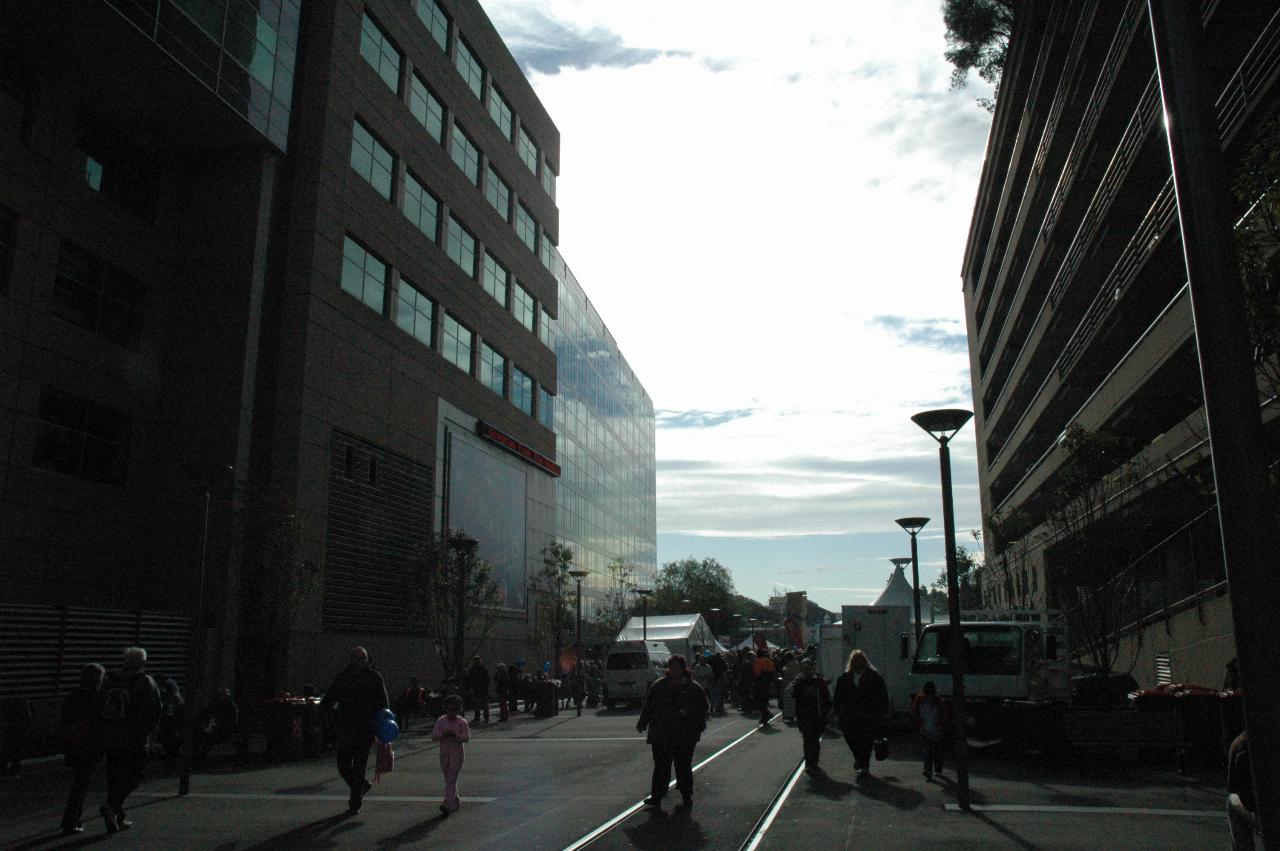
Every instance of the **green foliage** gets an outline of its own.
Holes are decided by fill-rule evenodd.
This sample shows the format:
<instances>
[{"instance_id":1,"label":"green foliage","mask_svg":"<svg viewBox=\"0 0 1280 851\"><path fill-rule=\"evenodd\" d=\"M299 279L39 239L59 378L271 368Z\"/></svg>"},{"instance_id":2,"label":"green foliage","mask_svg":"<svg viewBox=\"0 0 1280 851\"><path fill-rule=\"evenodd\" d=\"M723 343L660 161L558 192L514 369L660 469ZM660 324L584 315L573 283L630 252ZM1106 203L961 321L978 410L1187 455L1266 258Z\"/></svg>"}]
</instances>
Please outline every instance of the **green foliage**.
<instances>
[{"instance_id":1,"label":"green foliage","mask_svg":"<svg viewBox=\"0 0 1280 851\"><path fill-rule=\"evenodd\" d=\"M682 560L666 563L661 569L649 610L651 614L673 614L687 612L695 612L707 615L712 608L718 608L724 611L735 611L734 585L730 571L715 559L708 557L698 560L691 556ZM686 598L690 604L682 603Z\"/></svg>"},{"instance_id":2,"label":"green foliage","mask_svg":"<svg viewBox=\"0 0 1280 851\"><path fill-rule=\"evenodd\" d=\"M946 32L947 49L943 55L954 67L951 78L952 89L966 86L970 71L976 71L981 79L995 86L997 95L1007 54L1008 44L1016 6L1016 0L943 0L942 9ZM994 99L979 99L978 103L990 111L994 111Z\"/></svg>"},{"instance_id":3,"label":"green foliage","mask_svg":"<svg viewBox=\"0 0 1280 851\"><path fill-rule=\"evenodd\" d=\"M982 567L973 554L965 545L956 544L957 579L961 610L978 609L982 607L982 592L979 572ZM938 575L927 594L922 595L928 600L933 602L940 615L944 618L948 608L948 586L946 574L944 570ZM978 538L978 533L974 532L974 538Z\"/></svg>"},{"instance_id":4,"label":"green foliage","mask_svg":"<svg viewBox=\"0 0 1280 851\"><path fill-rule=\"evenodd\" d=\"M1022 506L1015 506L1003 512L994 512L986 518L986 527L990 533L986 543L986 558L982 568L986 585L998 599L987 602L1009 608L1035 608L1037 601L1032 591L1030 553L1035 543L1032 532L1038 524L1035 517Z\"/></svg>"},{"instance_id":5,"label":"green foliage","mask_svg":"<svg viewBox=\"0 0 1280 851\"><path fill-rule=\"evenodd\" d=\"M500 600L499 590L490 565L482 559L461 554L452 546L448 536L442 532L419 545L406 583L405 596L409 606L408 612L414 629L425 634L435 650L441 670L453 677L460 677L467 660L478 650L488 636L492 619ZM453 530L456 537L466 536L461 530ZM459 636L459 623L463 627Z\"/></svg>"},{"instance_id":6,"label":"green foliage","mask_svg":"<svg viewBox=\"0 0 1280 851\"><path fill-rule=\"evenodd\" d=\"M1280 285L1280 190L1280 118L1273 118L1259 128L1254 142L1243 155L1232 187L1234 195L1246 212L1236 230L1238 263L1245 297L1246 317L1256 365L1270 395L1280 394Z\"/></svg>"},{"instance_id":7,"label":"green foliage","mask_svg":"<svg viewBox=\"0 0 1280 851\"><path fill-rule=\"evenodd\" d=\"M610 641L621 631L634 608L633 598L636 585L636 568L620 557L607 564L608 582L603 603L596 609L596 633Z\"/></svg>"},{"instance_id":8,"label":"green foliage","mask_svg":"<svg viewBox=\"0 0 1280 851\"><path fill-rule=\"evenodd\" d=\"M535 616L531 624L530 641L536 647L547 652L547 658L553 660L557 671L566 641L574 622L573 595L577 585L569 574L573 566L574 554L570 546L553 540L542 550L543 566L534 576L531 582L531 589L534 594Z\"/></svg>"}]
</instances>

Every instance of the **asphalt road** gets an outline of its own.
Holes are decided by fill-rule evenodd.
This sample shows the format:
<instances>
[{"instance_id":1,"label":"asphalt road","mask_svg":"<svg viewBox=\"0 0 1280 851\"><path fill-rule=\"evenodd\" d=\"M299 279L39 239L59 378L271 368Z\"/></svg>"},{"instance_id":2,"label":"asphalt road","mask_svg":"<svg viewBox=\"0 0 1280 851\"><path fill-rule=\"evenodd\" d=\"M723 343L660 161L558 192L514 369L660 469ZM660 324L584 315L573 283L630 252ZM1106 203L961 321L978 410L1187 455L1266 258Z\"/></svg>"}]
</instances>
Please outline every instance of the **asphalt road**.
<instances>
[{"instance_id":1,"label":"asphalt road","mask_svg":"<svg viewBox=\"0 0 1280 851\"><path fill-rule=\"evenodd\" d=\"M595 711L540 719L524 716L474 730L460 784L463 807L446 819L437 810L443 786L435 748L419 729L400 738L396 769L371 791L360 814L346 817L346 790L327 757L274 766L256 763L237 771L225 759L193 777L190 797L176 798L176 779L157 768L130 802L133 830L107 837L95 812L102 797L101 771L90 791L86 832L66 841L56 833L68 770L53 762L34 766L24 781L0 780L0 847L22 849L107 845L123 848L184 848L232 851L285 847L382 849L408 846L500 849L763 849L880 847L1139 848L1220 848L1226 835L1219 778L1207 782L1179 777L1172 770L1103 765L1046 771L1037 761L979 754L975 763L973 801L986 809L966 814L945 808L955 797L951 780L925 782L916 764L910 738L895 743L895 755L876 766L873 780L855 785L850 754L838 738L825 743L820 773L802 773L799 732L777 720L771 729L757 730L754 719L734 714L712 718L695 755L695 808L676 811L674 791L659 812L639 810L652 771L649 750L634 729L636 711Z\"/></svg>"}]
</instances>

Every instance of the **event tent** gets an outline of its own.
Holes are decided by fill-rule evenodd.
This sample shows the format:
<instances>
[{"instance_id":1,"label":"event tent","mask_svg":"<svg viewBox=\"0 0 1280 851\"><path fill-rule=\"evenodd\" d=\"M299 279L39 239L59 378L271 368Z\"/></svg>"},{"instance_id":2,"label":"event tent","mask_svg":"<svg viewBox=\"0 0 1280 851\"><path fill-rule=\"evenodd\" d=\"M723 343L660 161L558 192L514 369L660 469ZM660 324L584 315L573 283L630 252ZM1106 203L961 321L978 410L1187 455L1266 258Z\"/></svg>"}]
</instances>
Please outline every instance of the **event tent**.
<instances>
[{"instance_id":1,"label":"event tent","mask_svg":"<svg viewBox=\"0 0 1280 851\"><path fill-rule=\"evenodd\" d=\"M637 616L630 618L617 637L617 641L647 640L664 642L669 651L689 656L707 649L720 653L727 649L717 640L702 614L682 614L678 615L656 615L647 617L647 635L644 618Z\"/></svg>"}]
</instances>

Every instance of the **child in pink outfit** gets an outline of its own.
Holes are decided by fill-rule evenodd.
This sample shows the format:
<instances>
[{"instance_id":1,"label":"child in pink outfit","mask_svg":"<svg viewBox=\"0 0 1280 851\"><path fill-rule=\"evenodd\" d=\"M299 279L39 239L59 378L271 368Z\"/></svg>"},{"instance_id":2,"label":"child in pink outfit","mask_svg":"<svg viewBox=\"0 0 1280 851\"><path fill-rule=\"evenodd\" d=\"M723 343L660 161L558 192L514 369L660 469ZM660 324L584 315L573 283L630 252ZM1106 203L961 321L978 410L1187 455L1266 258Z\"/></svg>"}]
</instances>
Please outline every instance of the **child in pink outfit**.
<instances>
[{"instance_id":1,"label":"child in pink outfit","mask_svg":"<svg viewBox=\"0 0 1280 851\"><path fill-rule=\"evenodd\" d=\"M431 733L431 739L440 743L440 764L445 780L445 797L440 809L443 814L447 815L458 810L461 804L457 792L457 781L462 768L464 757L464 745L470 738L469 725L465 718L459 715L463 708L462 699L454 694L445 699L444 708L446 714L438 718Z\"/></svg>"}]
</instances>

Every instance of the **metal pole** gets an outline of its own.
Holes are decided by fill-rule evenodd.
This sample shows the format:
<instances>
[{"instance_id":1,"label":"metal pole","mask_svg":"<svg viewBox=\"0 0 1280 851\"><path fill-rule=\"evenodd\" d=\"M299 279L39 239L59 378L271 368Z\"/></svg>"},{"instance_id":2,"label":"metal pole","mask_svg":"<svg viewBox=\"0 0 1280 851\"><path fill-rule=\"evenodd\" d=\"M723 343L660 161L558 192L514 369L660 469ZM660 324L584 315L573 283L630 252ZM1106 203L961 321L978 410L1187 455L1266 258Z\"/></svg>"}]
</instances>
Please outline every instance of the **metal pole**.
<instances>
[{"instance_id":1,"label":"metal pole","mask_svg":"<svg viewBox=\"0 0 1280 851\"><path fill-rule=\"evenodd\" d=\"M647 595L642 595L642 639L647 641Z\"/></svg>"},{"instance_id":2,"label":"metal pole","mask_svg":"<svg viewBox=\"0 0 1280 851\"><path fill-rule=\"evenodd\" d=\"M1269 485L1257 389L1232 230L1234 215L1205 65L1207 54L1198 5L1172 0L1148 0L1194 321L1226 570L1229 586L1257 812L1265 849L1280 849L1280 682L1274 675L1275 660L1280 657L1280 632L1274 629L1268 604L1280 598L1280 574L1275 570L1272 550L1277 539L1276 517Z\"/></svg>"},{"instance_id":3,"label":"metal pole","mask_svg":"<svg viewBox=\"0 0 1280 851\"><path fill-rule=\"evenodd\" d=\"M922 632L921 615L920 587L918 565L917 532L910 532L913 574L914 600L915 635L916 647L919 647Z\"/></svg>"},{"instance_id":4,"label":"metal pole","mask_svg":"<svg viewBox=\"0 0 1280 851\"><path fill-rule=\"evenodd\" d=\"M202 675L202 665L204 650L204 634L203 623L205 572L206 567L211 491L205 490L205 497L199 579L192 646L195 658L190 666L192 681L188 684L187 695L192 701L186 708L183 723L183 734L179 778L179 796L185 796L189 793L190 779L194 757L195 711L194 701Z\"/></svg>"},{"instance_id":5,"label":"metal pole","mask_svg":"<svg viewBox=\"0 0 1280 851\"><path fill-rule=\"evenodd\" d=\"M964 691L964 669L966 662L961 622L958 575L956 556L951 471L948 438L939 439L948 596L950 627L950 659L952 671L952 711L957 780L958 805L967 811L970 807L966 717Z\"/></svg>"},{"instance_id":6,"label":"metal pole","mask_svg":"<svg viewBox=\"0 0 1280 851\"><path fill-rule=\"evenodd\" d=\"M454 657L455 671L455 676L461 678L463 672L465 631L466 601L468 562L467 556L460 548L454 552L458 561L459 588L458 593L458 607L456 616Z\"/></svg>"},{"instance_id":7,"label":"metal pole","mask_svg":"<svg viewBox=\"0 0 1280 851\"><path fill-rule=\"evenodd\" d=\"M576 615L575 638L575 645L580 656L581 650L582 612L582 593L581 589L582 583L582 579L577 579L576 600Z\"/></svg>"}]
</instances>

